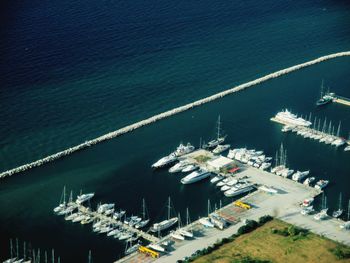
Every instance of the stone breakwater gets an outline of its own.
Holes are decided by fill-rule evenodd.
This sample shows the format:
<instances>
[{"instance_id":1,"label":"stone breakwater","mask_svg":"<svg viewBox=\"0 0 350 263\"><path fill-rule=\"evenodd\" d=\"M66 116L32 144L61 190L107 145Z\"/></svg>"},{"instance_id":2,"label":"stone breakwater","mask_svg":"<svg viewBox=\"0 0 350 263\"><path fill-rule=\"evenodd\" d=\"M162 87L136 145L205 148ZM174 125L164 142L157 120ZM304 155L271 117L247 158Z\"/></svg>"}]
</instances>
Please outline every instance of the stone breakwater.
<instances>
[{"instance_id":1,"label":"stone breakwater","mask_svg":"<svg viewBox=\"0 0 350 263\"><path fill-rule=\"evenodd\" d=\"M101 142L111 139L139 128L176 114L210 102L231 94L245 89L278 77L301 69L310 66L332 59L346 56L350 56L350 51L345 52L341 52L323 56L313 60L293 66L274 72L254 80L234 87L207 97L162 113L153 116L146 119L124 127L91 140L85 142L67 149L30 163L25 164L20 166L0 173L0 178L2 178L34 168L68 155Z\"/></svg>"}]
</instances>

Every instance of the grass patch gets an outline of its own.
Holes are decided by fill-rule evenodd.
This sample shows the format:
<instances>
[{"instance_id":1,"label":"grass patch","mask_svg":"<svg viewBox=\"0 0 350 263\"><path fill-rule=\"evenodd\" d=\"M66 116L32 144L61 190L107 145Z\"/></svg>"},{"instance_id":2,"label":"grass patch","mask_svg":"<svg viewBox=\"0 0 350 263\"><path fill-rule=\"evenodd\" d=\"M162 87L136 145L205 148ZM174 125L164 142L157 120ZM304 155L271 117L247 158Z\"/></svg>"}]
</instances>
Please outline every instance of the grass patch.
<instances>
[{"instance_id":1,"label":"grass patch","mask_svg":"<svg viewBox=\"0 0 350 263\"><path fill-rule=\"evenodd\" d=\"M273 262L279 263L292 262L315 262L319 263L340 262L350 262L350 248L339 244L333 241L314 234L300 228L295 227L280 220L274 219L260 227L235 238L231 242L224 244L217 249L208 254L195 259L194 262L199 263L231 263L235 262L240 263L246 262L249 263L254 262L258 263Z\"/></svg>"},{"instance_id":2,"label":"grass patch","mask_svg":"<svg viewBox=\"0 0 350 263\"><path fill-rule=\"evenodd\" d=\"M204 163L211 159L211 158L205 155L200 155L193 158L199 163Z\"/></svg>"}]
</instances>

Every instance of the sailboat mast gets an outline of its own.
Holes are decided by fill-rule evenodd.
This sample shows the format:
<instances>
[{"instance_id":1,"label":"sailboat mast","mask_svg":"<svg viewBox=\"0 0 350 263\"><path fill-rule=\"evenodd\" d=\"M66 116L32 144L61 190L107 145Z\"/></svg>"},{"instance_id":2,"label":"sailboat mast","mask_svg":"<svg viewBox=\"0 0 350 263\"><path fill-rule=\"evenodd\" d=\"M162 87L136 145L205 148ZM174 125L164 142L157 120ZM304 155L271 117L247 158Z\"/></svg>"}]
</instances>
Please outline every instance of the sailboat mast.
<instances>
[{"instance_id":1,"label":"sailboat mast","mask_svg":"<svg viewBox=\"0 0 350 263\"><path fill-rule=\"evenodd\" d=\"M340 191L339 202L339 210L343 209L342 208L342 194Z\"/></svg>"},{"instance_id":2,"label":"sailboat mast","mask_svg":"<svg viewBox=\"0 0 350 263\"><path fill-rule=\"evenodd\" d=\"M142 204L142 211L143 221L145 218L145 200L143 197Z\"/></svg>"},{"instance_id":3,"label":"sailboat mast","mask_svg":"<svg viewBox=\"0 0 350 263\"><path fill-rule=\"evenodd\" d=\"M217 139L221 138L220 137L220 124L221 126L220 118L221 118L219 114L218 118L217 129Z\"/></svg>"},{"instance_id":4,"label":"sailboat mast","mask_svg":"<svg viewBox=\"0 0 350 263\"><path fill-rule=\"evenodd\" d=\"M24 240L23 251L23 257L25 261L26 259L26 243Z\"/></svg>"},{"instance_id":5,"label":"sailboat mast","mask_svg":"<svg viewBox=\"0 0 350 263\"><path fill-rule=\"evenodd\" d=\"M340 136L340 132L341 122L340 120L337 131L337 135L335 136L339 137Z\"/></svg>"},{"instance_id":6,"label":"sailboat mast","mask_svg":"<svg viewBox=\"0 0 350 263\"><path fill-rule=\"evenodd\" d=\"M52 249L52 263L56 262L55 261L54 253L54 249Z\"/></svg>"},{"instance_id":7,"label":"sailboat mast","mask_svg":"<svg viewBox=\"0 0 350 263\"><path fill-rule=\"evenodd\" d=\"M10 258L13 258L13 248L12 239L10 239ZM349 202L349 204L350 204L350 203Z\"/></svg>"},{"instance_id":8,"label":"sailboat mast","mask_svg":"<svg viewBox=\"0 0 350 263\"><path fill-rule=\"evenodd\" d=\"M327 119L325 118L323 125L322 132L325 133L326 131Z\"/></svg>"},{"instance_id":9,"label":"sailboat mast","mask_svg":"<svg viewBox=\"0 0 350 263\"><path fill-rule=\"evenodd\" d=\"M91 260L91 250L89 250L88 259L88 263L89 263L93 262Z\"/></svg>"},{"instance_id":10,"label":"sailboat mast","mask_svg":"<svg viewBox=\"0 0 350 263\"><path fill-rule=\"evenodd\" d=\"M19 249L18 240L16 237L16 257L19 258Z\"/></svg>"},{"instance_id":11,"label":"sailboat mast","mask_svg":"<svg viewBox=\"0 0 350 263\"><path fill-rule=\"evenodd\" d=\"M186 211L186 225L190 224L189 223L189 211L187 206Z\"/></svg>"},{"instance_id":12,"label":"sailboat mast","mask_svg":"<svg viewBox=\"0 0 350 263\"><path fill-rule=\"evenodd\" d=\"M210 200L208 198L208 217L210 213Z\"/></svg>"},{"instance_id":13,"label":"sailboat mast","mask_svg":"<svg viewBox=\"0 0 350 263\"><path fill-rule=\"evenodd\" d=\"M168 221L170 218L170 197L169 195L168 202Z\"/></svg>"},{"instance_id":14,"label":"sailboat mast","mask_svg":"<svg viewBox=\"0 0 350 263\"><path fill-rule=\"evenodd\" d=\"M348 206L348 210L347 221L349 221L350 219L350 200L349 198Z\"/></svg>"},{"instance_id":15,"label":"sailboat mast","mask_svg":"<svg viewBox=\"0 0 350 263\"><path fill-rule=\"evenodd\" d=\"M64 186L63 193L63 204L66 204L66 186Z\"/></svg>"}]
</instances>

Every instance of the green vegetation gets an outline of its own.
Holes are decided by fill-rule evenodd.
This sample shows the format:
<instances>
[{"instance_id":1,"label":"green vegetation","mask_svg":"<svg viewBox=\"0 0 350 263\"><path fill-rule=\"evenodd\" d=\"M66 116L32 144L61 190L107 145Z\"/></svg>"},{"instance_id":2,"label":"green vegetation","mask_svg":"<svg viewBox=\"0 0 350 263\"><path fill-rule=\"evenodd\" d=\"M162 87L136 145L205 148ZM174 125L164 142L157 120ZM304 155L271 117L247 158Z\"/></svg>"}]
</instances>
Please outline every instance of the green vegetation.
<instances>
[{"instance_id":1,"label":"green vegetation","mask_svg":"<svg viewBox=\"0 0 350 263\"><path fill-rule=\"evenodd\" d=\"M335 256L338 260L345 259L350 259L350 248L343 245L339 245L334 248L330 249L330 250Z\"/></svg>"},{"instance_id":2,"label":"green vegetation","mask_svg":"<svg viewBox=\"0 0 350 263\"><path fill-rule=\"evenodd\" d=\"M296 227L276 219L272 220L270 216L259 218L258 222L254 221L247 221L246 225L239 228L238 233L228 238L225 238L213 245L203 250L199 250L184 262L207 263L261 263L274 262L278 263L291 262L315 262L320 263L337 262L341 263L346 262L350 262L350 248L323 237L314 234L304 229Z\"/></svg>"},{"instance_id":3,"label":"green vegetation","mask_svg":"<svg viewBox=\"0 0 350 263\"><path fill-rule=\"evenodd\" d=\"M199 163L204 163L209 160L211 159L211 158L205 155L200 155L196 157L193 158Z\"/></svg>"}]
</instances>

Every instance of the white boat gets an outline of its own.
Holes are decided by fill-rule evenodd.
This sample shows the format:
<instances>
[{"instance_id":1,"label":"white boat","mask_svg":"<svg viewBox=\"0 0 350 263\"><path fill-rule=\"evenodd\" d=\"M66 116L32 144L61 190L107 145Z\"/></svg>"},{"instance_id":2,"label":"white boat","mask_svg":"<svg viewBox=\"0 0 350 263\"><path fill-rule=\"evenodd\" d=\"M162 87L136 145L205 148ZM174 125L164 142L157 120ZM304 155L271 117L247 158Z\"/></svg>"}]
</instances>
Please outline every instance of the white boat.
<instances>
[{"instance_id":1,"label":"white boat","mask_svg":"<svg viewBox=\"0 0 350 263\"><path fill-rule=\"evenodd\" d=\"M193 237L193 233L189 231L183 229L179 229L177 232L181 235L185 237L193 238L191 237Z\"/></svg>"},{"instance_id":2,"label":"white boat","mask_svg":"<svg viewBox=\"0 0 350 263\"><path fill-rule=\"evenodd\" d=\"M217 123L217 130L216 139L214 139L209 142L205 145L203 145L203 147L204 149L213 148L221 144L225 141L226 137L221 135L221 128L220 115L219 115Z\"/></svg>"},{"instance_id":3,"label":"white boat","mask_svg":"<svg viewBox=\"0 0 350 263\"><path fill-rule=\"evenodd\" d=\"M349 230L350 228L350 221L346 222L340 225L340 228L343 229Z\"/></svg>"},{"instance_id":4,"label":"white boat","mask_svg":"<svg viewBox=\"0 0 350 263\"><path fill-rule=\"evenodd\" d=\"M344 211L342 207L342 194L341 192L339 196L338 209L332 213L332 217L337 218L338 218L342 215Z\"/></svg>"},{"instance_id":5,"label":"white boat","mask_svg":"<svg viewBox=\"0 0 350 263\"><path fill-rule=\"evenodd\" d=\"M314 212L315 211L313 207L314 206L309 206L301 210L301 214L304 215L308 215Z\"/></svg>"},{"instance_id":6,"label":"white boat","mask_svg":"<svg viewBox=\"0 0 350 263\"><path fill-rule=\"evenodd\" d=\"M303 183L304 185L308 185L308 186L317 179L314 177L310 177L306 179Z\"/></svg>"},{"instance_id":7,"label":"white boat","mask_svg":"<svg viewBox=\"0 0 350 263\"><path fill-rule=\"evenodd\" d=\"M193 172L181 179L181 183L184 184L189 184L197 182L206 178L210 177L211 173L206 170L202 169L200 169L198 170Z\"/></svg>"},{"instance_id":8,"label":"white boat","mask_svg":"<svg viewBox=\"0 0 350 263\"><path fill-rule=\"evenodd\" d=\"M170 198L169 196L168 203L168 215L167 219L162 221L158 223L153 224L153 225L150 229L151 232L158 232L166 229L169 228L178 222L178 217L176 217L170 218L171 207L171 203Z\"/></svg>"},{"instance_id":9,"label":"white boat","mask_svg":"<svg viewBox=\"0 0 350 263\"><path fill-rule=\"evenodd\" d=\"M125 240L131 238L133 234L129 232L122 232L118 239L121 240Z\"/></svg>"},{"instance_id":10,"label":"white boat","mask_svg":"<svg viewBox=\"0 0 350 263\"><path fill-rule=\"evenodd\" d=\"M101 213L101 214L107 211L108 210L113 209L115 205L114 203L109 203L111 204L103 204L99 205L97 209L97 213Z\"/></svg>"},{"instance_id":11,"label":"white boat","mask_svg":"<svg viewBox=\"0 0 350 263\"><path fill-rule=\"evenodd\" d=\"M148 247L156 251L161 252L165 252L165 248L161 246L158 244L151 244L149 245L148 246Z\"/></svg>"},{"instance_id":12,"label":"white boat","mask_svg":"<svg viewBox=\"0 0 350 263\"><path fill-rule=\"evenodd\" d=\"M284 126L283 127L281 131L284 132L288 132L292 130L293 128L293 126L286 125Z\"/></svg>"},{"instance_id":13,"label":"white boat","mask_svg":"<svg viewBox=\"0 0 350 263\"><path fill-rule=\"evenodd\" d=\"M170 235L172 238L179 240L185 240L185 237L181 235L181 234L176 231L175 232L171 232Z\"/></svg>"},{"instance_id":14,"label":"white boat","mask_svg":"<svg viewBox=\"0 0 350 263\"><path fill-rule=\"evenodd\" d=\"M189 163L185 161L180 161L170 168L169 169L168 171L171 173L181 172L183 169L189 165Z\"/></svg>"},{"instance_id":15,"label":"white boat","mask_svg":"<svg viewBox=\"0 0 350 263\"><path fill-rule=\"evenodd\" d=\"M216 183L224 179L226 177L220 176L222 175L218 175L214 177L209 181L212 183Z\"/></svg>"},{"instance_id":16,"label":"white boat","mask_svg":"<svg viewBox=\"0 0 350 263\"><path fill-rule=\"evenodd\" d=\"M66 206L65 194L66 190L64 185L63 191L62 193L60 202L58 206L53 209L54 213L58 213L64 210L65 210Z\"/></svg>"},{"instance_id":17,"label":"white boat","mask_svg":"<svg viewBox=\"0 0 350 263\"><path fill-rule=\"evenodd\" d=\"M303 126L307 127L311 125L312 123L292 113L286 109L285 110L277 113L275 117L275 119L285 124L287 124L291 126Z\"/></svg>"},{"instance_id":18,"label":"white boat","mask_svg":"<svg viewBox=\"0 0 350 263\"><path fill-rule=\"evenodd\" d=\"M226 178L222 180L217 183L216 186L221 187L227 183L228 183L230 179L228 178Z\"/></svg>"},{"instance_id":19,"label":"white boat","mask_svg":"<svg viewBox=\"0 0 350 263\"><path fill-rule=\"evenodd\" d=\"M219 154L229 149L231 145L230 144L226 144L224 145L218 145L214 148L213 153L215 154Z\"/></svg>"},{"instance_id":20,"label":"white boat","mask_svg":"<svg viewBox=\"0 0 350 263\"><path fill-rule=\"evenodd\" d=\"M152 168L159 168L164 166L175 162L176 160L177 162L177 156L173 153L171 153L171 154L160 159L155 163L152 166Z\"/></svg>"},{"instance_id":21,"label":"white boat","mask_svg":"<svg viewBox=\"0 0 350 263\"><path fill-rule=\"evenodd\" d=\"M324 208L326 209L323 209L313 217L315 218L313 219L318 220L322 220L327 218L328 216L327 214L328 208Z\"/></svg>"},{"instance_id":22,"label":"white boat","mask_svg":"<svg viewBox=\"0 0 350 263\"><path fill-rule=\"evenodd\" d=\"M187 172L190 172L195 170L198 169L198 166L194 164L190 164L188 165L181 170L181 172L185 172L183 173Z\"/></svg>"},{"instance_id":23,"label":"white boat","mask_svg":"<svg viewBox=\"0 0 350 263\"><path fill-rule=\"evenodd\" d=\"M191 153L193 150L194 152L195 147L193 146L189 143L186 144L188 145L185 145L181 143L180 144L177 148L173 153L175 154L175 156L179 157L186 154Z\"/></svg>"},{"instance_id":24,"label":"white boat","mask_svg":"<svg viewBox=\"0 0 350 263\"><path fill-rule=\"evenodd\" d=\"M263 163L262 163L259 169L264 170L265 170L271 167L271 163L265 162Z\"/></svg>"},{"instance_id":25,"label":"white boat","mask_svg":"<svg viewBox=\"0 0 350 263\"><path fill-rule=\"evenodd\" d=\"M263 186L258 187L258 189L268 193L277 194L278 192L277 190L272 187L269 187L265 185L261 185Z\"/></svg>"},{"instance_id":26,"label":"white boat","mask_svg":"<svg viewBox=\"0 0 350 263\"><path fill-rule=\"evenodd\" d=\"M292 180L296 181L300 181L304 179L307 175L308 176L310 171L306 171L300 172L302 171L297 171L294 175L293 173Z\"/></svg>"},{"instance_id":27,"label":"white boat","mask_svg":"<svg viewBox=\"0 0 350 263\"><path fill-rule=\"evenodd\" d=\"M224 191L224 195L227 197L233 197L250 191L254 189L255 188L251 185L246 185L248 186L241 187L237 189L236 187L232 187L231 189L226 191L225 193Z\"/></svg>"},{"instance_id":28,"label":"white boat","mask_svg":"<svg viewBox=\"0 0 350 263\"><path fill-rule=\"evenodd\" d=\"M224 192L230 189L232 186L226 185L224 185L220 188L221 189L219 190Z\"/></svg>"},{"instance_id":29,"label":"white boat","mask_svg":"<svg viewBox=\"0 0 350 263\"><path fill-rule=\"evenodd\" d=\"M93 193L90 193L86 194L81 194L77 196L76 203L80 205L81 204L89 200L94 197L95 194Z\"/></svg>"},{"instance_id":30,"label":"white boat","mask_svg":"<svg viewBox=\"0 0 350 263\"><path fill-rule=\"evenodd\" d=\"M329 183L329 181L327 180L320 180L316 183L315 187L316 189L320 189L321 190L326 187Z\"/></svg>"},{"instance_id":31,"label":"white boat","mask_svg":"<svg viewBox=\"0 0 350 263\"><path fill-rule=\"evenodd\" d=\"M137 251L140 246L140 245L141 244L137 243L133 245L132 246L132 241L130 240L129 242L128 240L125 251L125 255L128 255L132 253ZM130 246L129 244L130 242Z\"/></svg>"},{"instance_id":32,"label":"white boat","mask_svg":"<svg viewBox=\"0 0 350 263\"><path fill-rule=\"evenodd\" d=\"M281 174L281 176L287 178L293 174L294 172L294 170L292 169L288 169L284 170Z\"/></svg>"},{"instance_id":33,"label":"white boat","mask_svg":"<svg viewBox=\"0 0 350 263\"><path fill-rule=\"evenodd\" d=\"M214 225L210 220L208 217L204 217L199 219L199 224L200 222L203 226L207 227L212 228L214 227Z\"/></svg>"},{"instance_id":34,"label":"white boat","mask_svg":"<svg viewBox=\"0 0 350 263\"><path fill-rule=\"evenodd\" d=\"M344 150L345 151L350 151L350 145L349 145L345 147Z\"/></svg>"},{"instance_id":35,"label":"white boat","mask_svg":"<svg viewBox=\"0 0 350 263\"><path fill-rule=\"evenodd\" d=\"M146 200L142 199L142 216L141 221L135 224L135 228L137 228L137 229L145 227L150 221L149 217L148 216L147 208L146 207L145 201Z\"/></svg>"},{"instance_id":36,"label":"white boat","mask_svg":"<svg viewBox=\"0 0 350 263\"><path fill-rule=\"evenodd\" d=\"M113 229L107 233L107 236L114 236L121 232L119 229Z\"/></svg>"}]
</instances>

